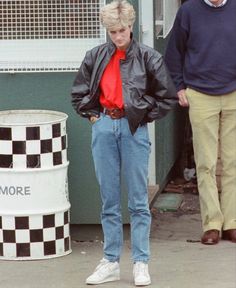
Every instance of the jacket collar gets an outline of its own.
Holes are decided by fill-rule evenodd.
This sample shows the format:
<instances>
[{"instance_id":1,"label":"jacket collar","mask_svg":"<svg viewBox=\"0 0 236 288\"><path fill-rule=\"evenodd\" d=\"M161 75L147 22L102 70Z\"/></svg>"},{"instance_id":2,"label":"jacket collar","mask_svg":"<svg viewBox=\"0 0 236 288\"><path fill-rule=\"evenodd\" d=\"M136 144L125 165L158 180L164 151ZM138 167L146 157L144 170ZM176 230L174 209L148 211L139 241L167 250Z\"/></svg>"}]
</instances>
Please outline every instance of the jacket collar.
<instances>
[{"instance_id":1,"label":"jacket collar","mask_svg":"<svg viewBox=\"0 0 236 288\"><path fill-rule=\"evenodd\" d=\"M137 48L137 43L135 39L133 37L133 33L131 33L131 39L129 47L126 50L126 57L127 59L132 57L134 54ZM108 50L110 55L113 55L115 53L116 47L112 41L110 39L109 44Z\"/></svg>"}]
</instances>

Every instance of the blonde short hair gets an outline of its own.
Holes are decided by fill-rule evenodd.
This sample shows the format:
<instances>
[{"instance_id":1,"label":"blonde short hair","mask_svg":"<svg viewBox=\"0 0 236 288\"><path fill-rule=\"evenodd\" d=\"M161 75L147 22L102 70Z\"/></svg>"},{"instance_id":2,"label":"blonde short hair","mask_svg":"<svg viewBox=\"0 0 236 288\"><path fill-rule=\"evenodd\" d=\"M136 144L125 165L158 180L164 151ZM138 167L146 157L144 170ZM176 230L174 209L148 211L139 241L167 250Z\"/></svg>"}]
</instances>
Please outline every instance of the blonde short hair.
<instances>
[{"instance_id":1,"label":"blonde short hair","mask_svg":"<svg viewBox=\"0 0 236 288\"><path fill-rule=\"evenodd\" d=\"M101 10L100 15L101 22L104 27L108 30L115 30L128 27L128 26L132 27L135 21L135 11L133 7L128 1L124 0L117 0L113 1L109 4L105 5Z\"/></svg>"}]
</instances>

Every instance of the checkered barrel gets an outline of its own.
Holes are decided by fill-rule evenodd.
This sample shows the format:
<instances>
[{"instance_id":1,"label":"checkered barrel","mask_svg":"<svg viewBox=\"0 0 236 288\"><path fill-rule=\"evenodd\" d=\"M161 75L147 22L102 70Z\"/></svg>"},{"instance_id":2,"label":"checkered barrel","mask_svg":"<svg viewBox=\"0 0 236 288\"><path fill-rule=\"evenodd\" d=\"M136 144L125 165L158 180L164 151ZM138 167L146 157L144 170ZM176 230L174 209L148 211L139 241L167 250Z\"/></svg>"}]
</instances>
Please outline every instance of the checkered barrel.
<instances>
[{"instance_id":1,"label":"checkered barrel","mask_svg":"<svg viewBox=\"0 0 236 288\"><path fill-rule=\"evenodd\" d=\"M67 115L61 112L45 110L10 110L8 111L0 111L0 259L13 260L22 260L41 259L57 257L69 254L71 250L69 223L69 213L70 205L68 196L67 175L68 166L67 153L67 144L66 123Z\"/></svg>"}]
</instances>

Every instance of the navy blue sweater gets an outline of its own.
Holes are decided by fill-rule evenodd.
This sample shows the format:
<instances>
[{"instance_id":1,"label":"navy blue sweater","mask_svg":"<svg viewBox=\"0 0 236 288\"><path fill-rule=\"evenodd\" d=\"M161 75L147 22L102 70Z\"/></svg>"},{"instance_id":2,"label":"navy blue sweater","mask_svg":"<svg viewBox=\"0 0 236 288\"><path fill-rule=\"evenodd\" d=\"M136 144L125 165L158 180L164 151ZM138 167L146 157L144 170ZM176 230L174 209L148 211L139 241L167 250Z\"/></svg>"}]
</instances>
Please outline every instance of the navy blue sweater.
<instances>
[{"instance_id":1,"label":"navy blue sweater","mask_svg":"<svg viewBox=\"0 0 236 288\"><path fill-rule=\"evenodd\" d=\"M165 60L175 83L178 91L187 87L189 87L206 94L215 95L225 94L236 90L236 0L228 0L224 6L216 8L209 6L202 0L189 0L182 5L178 11L165 54Z\"/></svg>"}]
</instances>

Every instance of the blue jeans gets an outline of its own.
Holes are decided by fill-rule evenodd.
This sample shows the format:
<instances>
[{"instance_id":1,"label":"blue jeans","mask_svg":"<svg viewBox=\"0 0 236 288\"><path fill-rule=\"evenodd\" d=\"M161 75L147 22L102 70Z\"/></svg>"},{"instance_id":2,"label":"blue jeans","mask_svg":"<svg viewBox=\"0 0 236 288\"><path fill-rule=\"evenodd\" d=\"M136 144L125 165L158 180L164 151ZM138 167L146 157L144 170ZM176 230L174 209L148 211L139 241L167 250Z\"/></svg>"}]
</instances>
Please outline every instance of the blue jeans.
<instances>
[{"instance_id":1,"label":"blue jeans","mask_svg":"<svg viewBox=\"0 0 236 288\"><path fill-rule=\"evenodd\" d=\"M128 123L126 118L112 120L108 115L101 114L99 119L92 125L92 150L96 175L99 183L102 202L102 207L101 220L104 236L104 258L112 262L119 261L123 243L123 226L121 212L121 170L124 174L128 190L128 209L130 214L131 236L132 258L134 262L139 261L147 262L150 256L149 245L149 241L151 218L148 201L147 181L148 171L148 163L150 151L150 145L147 125L140 126L134 135L131 134Z\"/></svg>"}]
</instances>

